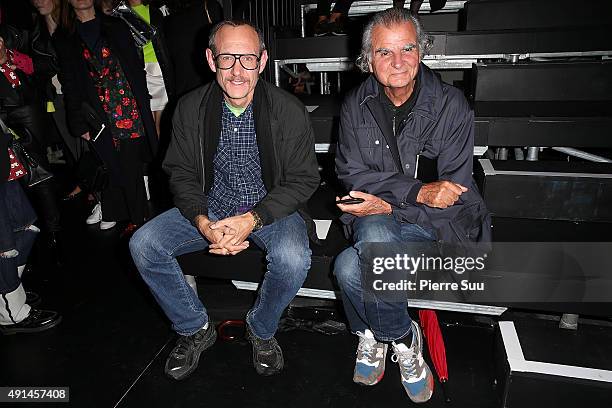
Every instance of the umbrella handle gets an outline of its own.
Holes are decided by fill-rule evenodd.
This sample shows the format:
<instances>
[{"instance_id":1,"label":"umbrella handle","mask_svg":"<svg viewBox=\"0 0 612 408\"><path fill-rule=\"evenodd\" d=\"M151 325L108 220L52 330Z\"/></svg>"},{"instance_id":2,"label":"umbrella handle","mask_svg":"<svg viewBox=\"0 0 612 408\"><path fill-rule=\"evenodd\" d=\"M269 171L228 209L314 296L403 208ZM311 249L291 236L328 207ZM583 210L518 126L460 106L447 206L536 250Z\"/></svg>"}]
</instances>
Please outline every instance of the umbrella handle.
<instances>
[{"instance_id":1,"label":"umbrella handle","mask_svg":"<svg viewBox=\"0 0 612 408\"><path fill-rule=\"evenodd\" d=\"M440 382L444 398L444 400L446 403L450 403L451 401L450 392L448 384L448 379L441 379Z\"/></svg>"}]
</instances>

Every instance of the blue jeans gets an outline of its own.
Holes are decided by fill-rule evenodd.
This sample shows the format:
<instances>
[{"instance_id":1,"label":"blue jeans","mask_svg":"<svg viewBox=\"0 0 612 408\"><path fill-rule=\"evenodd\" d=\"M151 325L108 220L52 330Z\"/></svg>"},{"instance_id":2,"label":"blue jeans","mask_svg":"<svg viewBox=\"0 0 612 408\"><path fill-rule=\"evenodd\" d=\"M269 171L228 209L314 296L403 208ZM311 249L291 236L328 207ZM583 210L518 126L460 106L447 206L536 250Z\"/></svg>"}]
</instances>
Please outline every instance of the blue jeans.
<instances>
[{"instance_id":1,"label":"blue jeans","mask_svg":"<svg viewBox=\"0 0 612 408\"><path fill-rule=\"evenodd\" d=\"M407 300L402 302L389 302L378 299L372 302L364 302L359 261L360 248L366 243L377 242L418 242L431 241L435 239L433 233L415 224L405 223L400 223L392 215L373 215L356 218L353 223L353 231L354 245L348 248L338 255L335 261L334 272L340 286L344 308L352 333L363 332L367 329L371 330L377 340L385 342L395 341L404 337L410 332L411 320L407 310Z\"/></svg>"},{"instance_id":2,"label":"blue jeans","mask_svg":"<svg viewBox=\"0 0 612 408\"><path fill-rule=\"evenodd\" d=\"M18 273L17 267L26 264L28 257L37 235L36 231L28 228L36 220L36 216L19 182L15 181L0 182L0 253L6 254L0 257L0 294L5 294L14 291L21 283ZM6 256L7 251L17 251L18 255Z\"/></svg>"},{"instance_id":3,"label":"blue jeans","mask_svg":"<svg viewBox=\"0 0 612 408\"><path fill-rule=\"evenodd\" d=\"M177 256L206 249L209 243L189 221L183 217L176 207L159 215L139 229L130 240L130 252L138 270L167 316L171 320L173 329L181 335L193 335L208 322L207 312L201 301L188 284L176 259ZM306 278L310 266L311 254L305 223L297 212L253 232L248 238L266 252L267 269L256 300L246 319L249 326L256 336L263 339L268 339L274 336L282 313L294 297Z\"/></svg>"}]
</instances>

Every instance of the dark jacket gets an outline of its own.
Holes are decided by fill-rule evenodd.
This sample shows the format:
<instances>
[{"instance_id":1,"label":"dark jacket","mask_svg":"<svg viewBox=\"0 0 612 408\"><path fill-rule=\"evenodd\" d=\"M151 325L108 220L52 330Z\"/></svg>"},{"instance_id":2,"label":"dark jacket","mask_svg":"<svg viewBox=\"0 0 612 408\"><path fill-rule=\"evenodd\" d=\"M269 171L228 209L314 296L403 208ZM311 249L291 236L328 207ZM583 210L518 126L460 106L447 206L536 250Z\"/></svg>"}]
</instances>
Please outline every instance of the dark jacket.
<instances>
[{"instance_id":1,"label":"dark jacket","mask_svg":"<svg viewBox=\"0 0 612 408\"><path fill-rule=\"evenodd\" d=\"M413 223L436 230L438 240L452 241L476 234L475 228L486 229L478 232L488 236L490 227L483 227L479 216L488 213L472 177L474 125L473 113L462 93L457 89L440 81L433 71L421 64L419 71L421 87L414 107L397 138L393 133L393 128L388 124L378 96L379 86L374 76L370 76L361 86L349 93L342 106L339 138L336 159L338 177L348 190L363 191L377 196L392 205L394 216L402 222ZM415 169L418 155L437 161L437 178L458 183L467 187L469 191L461 195L460 200L454 205L446 209L432 208L415 202L422 182L415 178ZM342 220L348 223L352 222L353 216L345 214ZM452 225L457 220L461 220L462 226Z\"/></svg>"},{"instance_id":2,"label":"dark jacket","mask_svg":"<svg viewBox=\"0 0 612 408\"><path fill-rule=\"evenodd\" d=\"M4 77L0 77L0 109L3 115L14 108L35 103L38 99L36 84L33 78L27 75L18 68L15 72L23 86L14 89ZM0 24L0 35L4 40L6 49L15 50L27 55L31 54L29 47L29 34L27 31L8 24Z\"/></svg>"},{"instance_id":3,"label":"dark jacket","mask_svg":"<svg viewBox=\"0 0 612 408\"><path fill-rule=\"evenodd\" d=\"M253 105L257 137L263 180L268 193L254 209L266 225L284 217L304 207L307 201L318 187L319 179L318 168L314 150L314 136L308 113L303 104L290 94L260 79L256 87ZM213 82L190 92L179 100L173 119L173 133L163 166L170 176L170 187L174 197L174 203L184 216L192 222L197 215L207 215L207 193L210 189L213 178L213 159L220 136L221 106L223 95L217 83Z\"/></svg>"},{"instance_id":4,"label":"dark jacket","mask_svg":"<svg viewBox=\"0 0 612 408\"><path fill-rule=\"evenodd\" d=\"M0 111L4 114L9 112L16 108L27 105L38 105L38 108L42 109L43 105L43 100L36 83L32 77L27 75L18 69L14 71L20 81L21 85L14 89L9 82L4 76L0 77Z\"/></svg>"},{"instance_id":5,"label":"dark jacket","mask_svg":"<svg viewBox=\"0 0 612 408\"><path fill-rule=\"evenodd\" d=\"M15 49L25 54L29 54L29 34L27 30L17 27L13 25L2 22L0 25L0 35L4 40L6 48L11 49Z\"/></svg>"},{"instance_id":6,"label":"dark jacket","mask_svg":"<svg viewBox=\"0 0 612 408\"><path fill-rule=\"evenodd\" d=\"M49 118L44 109L44 100L34 78L25 74L18 68L15 72L21 83L19 87L13 88L4 76L0 76L0 116L8 126L24 137L21 142L30 154L40 163L48 169L48 164L46 154L43 147L47 145L46 138L50 123ZM26 129L32 137L26 137L25 129Z\"/></svg>"},{"instance_id":7,"label":"dark jacket","mask_svg":"<svg viewBox=\"0 0 612 408\"><path fill-rule=\"evenodd\" d=\"M30 46L31 50L30 54L32 58L34 66L34 76L39 88L44 93L45 99L51 101L55 100L56 92L51 80L59 71L59 64L57 59L57 55L53 46L51 37L43 17L37 14L33 30L30 34Z\"/></svg>"},{"instance_id":8,"label":"dark jacket","mask_svg":"<svg viewBox=\"0 0 612 408\"><path fill-rule=\"evenodd\" d=\"M16 50L31 57L33 63L34 71L32 78L34 85L39 88L40 94L48 100L53 100L55 95L55 91L51 83L51 79L57 72L59 68L56 56L46 24L41 16L37 14L31 31L27 31L7 24L0 24L0 36L4 37L7 48Z\"/></svg>"},{"instance_id":9,"label":"dark jacket","mask_svg":"<svg viewBox=\"0 0 612 408\"><path fill-rule=\"evenodd\" d=\"M78 137L91 130L87 121L86 112L83 108L83 103L88 103L96 112L99 119L106 121L106 116L91 78L85 61L82 55L81 39L77 31L70 32L63 28L58 28L53 37L53 42L60 66L59 77L64 95L68 127L74 137ZM118 58L138 104L145 131L146 147L145 160L153 157L157 147L157 141L156 130L150 108L150 96L148 92L143 62L134 45L128 27L120 20L97 12L97 18L101 18L101 35L105 38L112 53ZM106 134L101 136L99 140L110 141L110 127L107 122ZM104 149L109 147L100 146Z\"/></svg>"}]
</instances>

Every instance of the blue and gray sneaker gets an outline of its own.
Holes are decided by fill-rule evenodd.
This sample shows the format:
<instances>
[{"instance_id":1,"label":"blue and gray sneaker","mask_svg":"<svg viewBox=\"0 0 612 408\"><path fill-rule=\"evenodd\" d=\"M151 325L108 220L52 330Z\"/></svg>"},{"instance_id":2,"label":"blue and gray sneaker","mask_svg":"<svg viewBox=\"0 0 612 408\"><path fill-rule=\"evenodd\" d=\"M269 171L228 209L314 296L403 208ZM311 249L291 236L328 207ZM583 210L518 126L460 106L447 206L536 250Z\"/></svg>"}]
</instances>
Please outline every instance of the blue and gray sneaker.
<instances>
[{"instance_id":1,"label":"blue and gray sneaker","mask_svg":"<svg viewBox=\"0 0 612 408\"><path fill-rule=\"evenodd\" d=\"M386 357L388 345L376 341L372 332L366 329L364 333L359 332L355 333L359 336L359 342L357 350L357 355L353 379L354 382L364 385L375 385L383 378L384 374Z\"/></svg>"},{"instance_id":2,"label":"blue and gray sneaker","mask_svg":"<svg viewBox=\"0 0 612 408\"><path fill-rule=\"evenodd\" d=\"M422 336L421 331L417 323L412 321L412 345L409 347L402 343L392 343L393 350L392 361L399 364L402 385L411 400L416 403L420 403L428 401L431 397L433 393L434 381L433 376L429 367L423 358L422 349Z\"/></svg>"}]
</instances>

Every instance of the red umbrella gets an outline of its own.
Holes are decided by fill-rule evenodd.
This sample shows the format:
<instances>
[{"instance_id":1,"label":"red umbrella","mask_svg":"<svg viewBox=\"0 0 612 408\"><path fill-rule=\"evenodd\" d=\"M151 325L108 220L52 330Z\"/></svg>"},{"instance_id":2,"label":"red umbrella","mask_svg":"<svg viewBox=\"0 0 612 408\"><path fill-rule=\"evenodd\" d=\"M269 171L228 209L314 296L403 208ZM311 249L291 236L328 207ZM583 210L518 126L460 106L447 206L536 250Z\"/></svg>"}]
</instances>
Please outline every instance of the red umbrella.
<instances>
[{"instance_id":1,"label":"red umbrella","mask_svg":"<svg viewBox=\"0 0 612 408\"><path fill-rule=\"evenodd\" d=\"M443 391L444 397L446 402L450 402L450 397L447 391L448 372L445 347L443 338L436 313L434 310L419 310L419 315L422 331L427 343L430 356L434 366L435 370L438 375Z\"/></svg>"}]
</instances>

